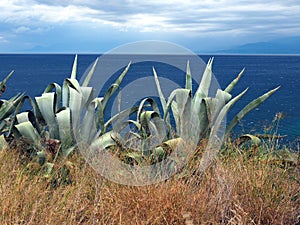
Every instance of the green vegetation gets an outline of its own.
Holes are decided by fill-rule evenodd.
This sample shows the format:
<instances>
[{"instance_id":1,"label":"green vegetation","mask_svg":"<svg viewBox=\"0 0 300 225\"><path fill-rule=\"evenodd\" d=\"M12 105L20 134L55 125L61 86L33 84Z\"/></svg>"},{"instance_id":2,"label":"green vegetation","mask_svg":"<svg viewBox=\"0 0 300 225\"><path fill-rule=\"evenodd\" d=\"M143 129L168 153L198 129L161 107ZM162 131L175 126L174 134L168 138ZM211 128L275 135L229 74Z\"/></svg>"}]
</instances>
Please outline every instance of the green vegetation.
<instances>
[{"instance_id":1,"label":"green vegetation","mask_svg":"<svg viewBox=\"0 0 300 225\"><path fill-rule=\"evenodd\" d=\"M225 143L219 152L210 140L218 138L218 132L229 109L245 94L247 90L233 98L230 93L241 77L243 70L224 90L217 90L215 97L209 97L208 92L211 82L213 58L209 60L198 88L193 95L192 88L192 76L187 62L186 87L174 90L167 99L163 96L158 77L153 67L153 72L162 108L162 114L154 99L148 98L142 100L138 106L122 111L105 121L106 105L110 98L119 90L119 86L130 67L130 62L103 97L94 97L92 88L87 86L97 63L92 66L85 81L80 85L76 79L77 61L76 55L70 78L65 80L62 86L55 83L48 85L42 95L33 99L21 93L8 100L1 100L0 111L0 171L0 224L7 224L296 224L300 219L300 191L299 150L276 146L276 131L281 117L278 113L265 136L257 136L246 134L235 140L230 140L230 131L244 116L274 93L278 88L273 89L251 102L235 116L227 128ZM165 182L150 186L132 187L115 184L98 175L78 152L78 142L84 139L87 145L94 145L107 150L126 163L134 165L154 164L164 159L181 144L192 144L188 162L179 174ZM120 132L129 124L136 129L122 137ZM32 107L31 111L21 112L25 100L29 101ZM11 72L0 84L1 92L4 92L7 81L12 74ZM111 130L111 124L117 121L118 129ZM157 144L153 147L153 137L159 137ZM136 116L136 120L129 120L127 115ZM175 124L171 124L171 116L174 116ZM80 117L84 111L83 124ZM191 124L196 127L190 129Z\"/></svg>"}]
</instances>

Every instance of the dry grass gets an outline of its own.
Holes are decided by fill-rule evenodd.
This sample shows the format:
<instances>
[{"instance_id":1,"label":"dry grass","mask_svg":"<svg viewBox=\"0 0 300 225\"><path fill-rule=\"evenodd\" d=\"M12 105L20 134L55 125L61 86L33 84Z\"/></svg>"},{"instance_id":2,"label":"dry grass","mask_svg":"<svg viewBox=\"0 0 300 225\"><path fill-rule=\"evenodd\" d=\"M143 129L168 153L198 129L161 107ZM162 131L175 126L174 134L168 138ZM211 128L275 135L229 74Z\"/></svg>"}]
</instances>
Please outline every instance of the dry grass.
<instances>
[{"instance_id":1,"label":"dry grass","mask_svg":"<svg viewBox=\"0 0 300 225\"><path fill-rule=\"evenodd\" d=\"M1 150L0 155L0 224L126 224L261 224L294 224L299 223L300 208L299 183L300 179L298 166L288 167L282 167L254 157L246 160L245 155L241 154L220 158L215 166L210 169L195 186L196 176L183 179L174 179L150 186L132 187L115 184L103 179L98 175L79 157L75 155L68 159L74 164L68 165L71 171L69 176L70 182L66 184L61 184L54 187L54 183L38 174L39 170L33 165L25 167L13 150Z\"/></svg>"}]
</instances>

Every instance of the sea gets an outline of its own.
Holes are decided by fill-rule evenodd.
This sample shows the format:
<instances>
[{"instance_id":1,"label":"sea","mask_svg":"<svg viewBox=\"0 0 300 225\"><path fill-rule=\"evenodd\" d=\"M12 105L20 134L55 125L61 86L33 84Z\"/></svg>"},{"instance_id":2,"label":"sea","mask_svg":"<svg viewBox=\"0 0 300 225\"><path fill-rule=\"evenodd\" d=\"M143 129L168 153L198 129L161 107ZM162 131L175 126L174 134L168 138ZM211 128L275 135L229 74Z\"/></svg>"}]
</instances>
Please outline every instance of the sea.
<instances>
[{"instance_id":1,"label":"sea","mask_svg":"<svg viewBox=\"0 0 300 225\"><path fill-rule=\"evenodd\" d=\"M210 57L214 56L213 72L221 88L224 89L237 75L245 66L245 72L234 90L231 94L235 95L247 88L249 88L247 92L233 107L228 114L227 121L229 121L249 102L275 87L280 86L280 89L262 104L249 113L239 124L233 131L238 134L262 134L267 133L276 115L283 115L276 127L277 135L286 136L280 140L280 142L299 147L300 141L300 55L198 55L204 62L208 61ZM32 97L40 96L48 84L55 82L62 85L64 79L70 77L74 58L74 54L0 54L0 81L12 70L15 70L13 75L7 84L7 89L0 99L7 99L19 93L24 93ZM95 54L78 54L78 80L84 75L87 69L91 64L99 55ZM166 74L175 72L166 68L162 73ZM135 73L131 71L133 79L141 75L140 73ZM182 76L182 87L186 76Z\"/></svg>"}]
</instances>

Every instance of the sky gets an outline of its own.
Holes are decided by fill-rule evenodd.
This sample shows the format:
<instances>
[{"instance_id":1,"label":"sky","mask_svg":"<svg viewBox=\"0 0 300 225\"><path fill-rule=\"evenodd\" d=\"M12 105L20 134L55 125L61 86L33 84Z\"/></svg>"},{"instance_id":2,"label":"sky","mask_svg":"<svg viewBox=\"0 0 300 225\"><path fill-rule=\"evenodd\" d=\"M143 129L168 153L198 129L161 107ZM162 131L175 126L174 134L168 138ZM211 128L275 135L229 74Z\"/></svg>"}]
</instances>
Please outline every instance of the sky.
<instances>
[{"instance_id":1,"label":"sky","mask_svg":"<svg viewBox=\"0 0 300 225\"><path fill-rule=\"evenodd\" d=\"M300 0L171 0L76 0L0 0L0 53L27 52L41 52L102 53L126 43L145 40L154 40L169 41L183 46L197 52L205 52L221 50L248 43L265 41L290 36L296 36L300 34Z\"/></svg>"}]
</instances>

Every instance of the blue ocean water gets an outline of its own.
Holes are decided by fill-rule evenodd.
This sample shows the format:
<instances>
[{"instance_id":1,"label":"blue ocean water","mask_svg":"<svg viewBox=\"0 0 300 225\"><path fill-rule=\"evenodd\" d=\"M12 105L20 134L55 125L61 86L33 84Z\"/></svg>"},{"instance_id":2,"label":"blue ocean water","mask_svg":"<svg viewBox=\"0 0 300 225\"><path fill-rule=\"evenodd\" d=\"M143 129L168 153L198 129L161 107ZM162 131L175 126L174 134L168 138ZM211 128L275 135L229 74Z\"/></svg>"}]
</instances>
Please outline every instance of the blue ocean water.
<instances>
[{"instance_id":1,"label":"blue ocean water","mask_svg":"<svg viewBox=\"0 0 300 225\"><path fill-rule=\"evenodd\" d=\"M274 55L218 55L214 57L213 71L215 76L221 87L225 88L236 76L244 66L246 69L243 76L233 92L234 96L249 86L248 91L236 105L232 109L228 115L228 121L250 101L271 89L280 85L281 87L276 93L260 106L248 114L236 129L237 132L250 133L263 133L263 126L268 126L273 119L276 113L281 112L285 115L279 125L278 135L287 135L285 142L299 142L300 132L300 103L299 99L300 93L300 56ZM15 95L16 93L23 92L32 97L40 95L48 84L54 82L61 84L65 78L69 77L74 57L72 54L0 54L0 81L12 70L16 71L7 84L7 91L3 94L2 98L6 99ZM78 55L78 70L79 78L85 71L90 64L96 59L98 55L83 55ZM200 56L206 63L211 55ZM164 71L166 73L173 71ZM184 81L184 75L181 80Z\"/></svg>"}]
</instances>

